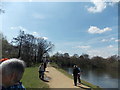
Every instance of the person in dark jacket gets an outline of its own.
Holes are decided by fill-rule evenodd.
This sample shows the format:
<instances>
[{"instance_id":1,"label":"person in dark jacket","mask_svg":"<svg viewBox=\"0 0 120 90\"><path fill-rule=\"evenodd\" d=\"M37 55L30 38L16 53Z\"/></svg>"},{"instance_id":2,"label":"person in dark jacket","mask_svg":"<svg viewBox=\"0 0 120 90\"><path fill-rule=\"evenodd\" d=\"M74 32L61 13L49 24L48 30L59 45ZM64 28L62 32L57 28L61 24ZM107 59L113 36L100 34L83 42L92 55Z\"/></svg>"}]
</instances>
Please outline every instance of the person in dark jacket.
<instances>
[{"instance_id":1,"label":"person in dark jacket","mask_svg":"<svg viewBox=\"0 0 120 90\"><path fill-rule=\"evenodd\" d=\"M78 76L80 72L79 67L78 69L77 65L74 65L73 72L74 81L74 85L77 86L77 77L80 84L81 80L80 82L80 77L78 77Z\"/></svg>"}]
</instances>

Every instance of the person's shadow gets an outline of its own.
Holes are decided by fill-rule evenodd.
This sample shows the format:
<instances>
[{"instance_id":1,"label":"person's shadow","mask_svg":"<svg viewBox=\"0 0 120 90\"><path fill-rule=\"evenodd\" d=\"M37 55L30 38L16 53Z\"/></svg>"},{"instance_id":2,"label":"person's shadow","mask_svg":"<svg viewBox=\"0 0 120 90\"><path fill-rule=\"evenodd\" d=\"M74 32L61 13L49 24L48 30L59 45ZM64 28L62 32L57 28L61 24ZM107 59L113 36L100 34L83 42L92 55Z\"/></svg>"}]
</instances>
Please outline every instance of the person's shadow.
<instances>
[{"instance_id":1,"label":"person's shadow","mask_svg":"<svg viewBox=\"0 0 120 90\"><path fill-rule=\"evenodd\" d=\"M40 78L40 80L44 81L45 82L50 82L48 81L52 78L48 77L46 77L43 79Z\"/></svg>"},{"instance_id":2,"label":"person's shadow","mask_svg":"<svg viewBox=\"0 0 120 90\"><path fill-rule=\"evenodd\" d=\"M90 90L92 89L88 86L82 83L80 84L82 85L78 85L76 86L82 88L86 90Z\"/></svg>"}]
</instances>

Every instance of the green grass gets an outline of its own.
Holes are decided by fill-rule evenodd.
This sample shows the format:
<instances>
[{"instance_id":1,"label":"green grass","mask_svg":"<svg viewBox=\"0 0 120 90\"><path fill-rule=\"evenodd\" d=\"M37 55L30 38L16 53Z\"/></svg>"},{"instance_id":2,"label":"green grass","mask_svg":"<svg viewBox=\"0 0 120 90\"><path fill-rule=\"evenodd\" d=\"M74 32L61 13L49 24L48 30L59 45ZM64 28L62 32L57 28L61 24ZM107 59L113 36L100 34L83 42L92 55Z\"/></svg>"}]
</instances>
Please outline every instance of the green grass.
<instances>
[{"instance_id":1,"label":"green grass","mask_svg":"<svg viewBox=\"0 0 120 90\"><path fill-rule=\"evenodd\" d=\"M22 82L26 89L27 88L49 88L49 87L46 83L39 79L38 75L39 75L38 71L38 67L36 66L37 67L32 67L26 68L23 76L21 82L22 80Z\"/></svg>"},{"instance_id":2,"label":"green grass","mask_svg":"<svg viewBox=\"0 0 120 90\"><path fill-rule=\"evenodd\" d=\"M51 66L55 67L57 70L61 72L65 75L72 79L73 79L73 76L64 70L60 68L57 64L53 63L51 63ZM95 90L93 89L98 90L103 90L98 86L94 85L86 81L82 80L81 81L82 83L92 88L92 90Z\"/></svg>"}]
</instances>

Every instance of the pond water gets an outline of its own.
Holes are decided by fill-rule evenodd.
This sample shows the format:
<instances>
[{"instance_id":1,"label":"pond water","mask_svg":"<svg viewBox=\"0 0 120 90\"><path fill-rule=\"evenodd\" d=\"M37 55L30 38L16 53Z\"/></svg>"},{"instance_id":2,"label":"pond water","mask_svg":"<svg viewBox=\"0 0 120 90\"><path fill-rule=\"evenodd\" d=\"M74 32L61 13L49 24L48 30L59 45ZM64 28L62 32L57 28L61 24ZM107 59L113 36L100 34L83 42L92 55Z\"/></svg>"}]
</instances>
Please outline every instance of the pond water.
<instances>
[{"instance_id":1,"label":"pond water","mask_svg":"<svg viewBox=\"0 0 120 90\"><path fill-rule=\"evenodd\" d=\"M84 71L81 73L81 79L89 82L93 84L101 87L102 88L118 88L119 87L118 83L119 84L118 82L120 79L118 76L118 71L111 70L107 70L93 69L84 69L86 68L80 70ZM62 68L65 70L70 74L72 74L73 70L72 68ZM118 89L120 90L120 88Z\"/></svg>"}]
</instances>

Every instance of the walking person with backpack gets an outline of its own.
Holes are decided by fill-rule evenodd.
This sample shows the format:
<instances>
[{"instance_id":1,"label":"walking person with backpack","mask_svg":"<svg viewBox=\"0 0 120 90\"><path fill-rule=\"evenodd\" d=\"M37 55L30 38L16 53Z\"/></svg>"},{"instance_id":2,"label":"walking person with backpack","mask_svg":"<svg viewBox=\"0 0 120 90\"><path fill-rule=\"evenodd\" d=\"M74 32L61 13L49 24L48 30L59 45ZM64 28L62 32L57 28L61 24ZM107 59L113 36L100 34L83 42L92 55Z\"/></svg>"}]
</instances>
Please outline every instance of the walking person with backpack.
<instances>
[{"instance_id":1,"label":"walking person with backpack","mask_svg":"<svg viewBox=\"0 0 120 90\"><path fill-rule=\"evenodd\" d=\"M78 65L74 65L73 72L74 81L74 85L77 86L77 78L80 84L81 83L80 76L80 69L76 66Z\"/></svg>"}]
</instances>

